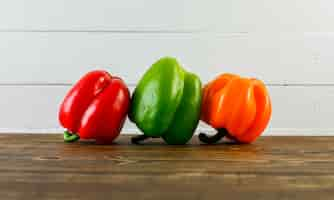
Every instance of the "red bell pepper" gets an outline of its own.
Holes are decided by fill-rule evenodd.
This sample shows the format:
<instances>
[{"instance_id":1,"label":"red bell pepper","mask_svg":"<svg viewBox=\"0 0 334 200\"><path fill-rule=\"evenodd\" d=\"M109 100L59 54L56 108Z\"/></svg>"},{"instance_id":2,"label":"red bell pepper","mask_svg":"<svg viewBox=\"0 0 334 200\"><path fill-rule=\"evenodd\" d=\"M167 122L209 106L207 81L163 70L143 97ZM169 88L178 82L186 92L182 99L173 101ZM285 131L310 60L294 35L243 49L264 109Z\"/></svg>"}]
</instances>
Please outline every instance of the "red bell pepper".
<instances>
[{"instance_id":1,"label":"red bell pepper","mask_svg":"<svg viewBox=\"0 0 334 200\"><path fill-rule=\"evenodd\" d=\"M120 78L112 76L106 71L97 70L88 73L79 80L67 94L61 105L59 113L59 120L62 126L67 129L64 134L64 140L67 142L72 142L78 140L79 138L88 139L95 139L99 143L111 143L120 133L127 115L128 108L130 103L130 96L128 88Z\"/></svg>"}]
</instances>

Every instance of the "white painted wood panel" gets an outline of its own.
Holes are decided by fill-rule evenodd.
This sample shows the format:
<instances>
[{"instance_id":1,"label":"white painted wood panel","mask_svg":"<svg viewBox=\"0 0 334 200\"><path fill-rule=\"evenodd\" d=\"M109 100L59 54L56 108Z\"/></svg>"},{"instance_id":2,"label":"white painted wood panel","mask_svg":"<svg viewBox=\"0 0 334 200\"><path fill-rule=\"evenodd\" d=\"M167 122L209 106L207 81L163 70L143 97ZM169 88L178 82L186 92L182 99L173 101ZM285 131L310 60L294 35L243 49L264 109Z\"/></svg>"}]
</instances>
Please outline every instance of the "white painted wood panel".
<instances>
[{"instance_id":1,"label":"white painted wood panel","mask_svg":"<svg viewBox=\"0 0 334 200\"><path fill-rule=\"evenodd\" d=\"M205 25L203 20L202 9L204 2L188 0L173 0L169 1L155 0L140 0L136 1L130 0L98 0L94 1L84 0L36 0L32 1L18 0L2 0L0 3L0 29L5 30L90 30L94 31L99 30L110 30L125 31L134 30L134 31L143 30L189 31L196 30Z\"/></svg>"},{"instance_id":2,"label":"white painted wood panel","mask_svg":"<svg viewBox=\"0 0 334 200\"><path fill-rule=\"evenodd\" d=\"M94 31L98 30L111 31L211 31L234 32L250 32L259 31L263 32L280 31L334 31L334 13L332 10L334 3L332 0L254 0L250 1L240 0L230 0L226 1L216 0L203 1L199 0L99 0L35 0L31 1L21 0L0 0L0 30L5 31L12 30L67 30L78 31L87 30Z\"/></svg>"},{"instance_id":3,"label":"white painted wood panel","mask_svg":"<svg viewBox=\"0 0 334 200\"><path fill-rule=\"evenodd\" d=\"M334 97L334 14L333 10L334 0L230 0L226 1L216 0L201 1L197 0L100 0L93 1L84 0L0 0L0 92L2 96L0 100L0 132L57 132L61 130L57 121L57 113L58 105L71 84L87 71L98 68L102 68L122 77L133 88L140 77L149 66L160 57L168 55L177 57L185 68L198 74L204 83L221 72L230 72L262 79L269 85L272 96L274 112L272 122L267 134L334 134L334 126L331 119L334 112L332 105ZM133 124L127 123L124 132L137 132Z\"/></svg>"},{"instance_id":4,"label":"white painted wood panel","mask_svg":"<svg viewBox=\"0 0 334 200\"><path fill-rule=\"evenodd\" d=\"M0 33L0 84L42 84L73 83L79 76L92 69L101 68L123 77L128 84L135 84L147 68L160 57L166 55L175 56L188 69L199 74L204 82L223 72L231 72L260 78L268 84L334 84L334 61L333 57L334 47L334 34L329 33L281 34L187 34L149 33L134 34L130 33Z\"/></svg>"},{"instance_id":5,"label":"white painted wood panel","mask_svg":"<svg viewBox=\"0 0 334 200\"><path fill-rule=\"evenodd\" d=\"M273 115L270 127L266 132L266 135L280 135L284 134L295 135L334 135L334 127L333 118L334 108L333 104L334 94L334 86L318 86L314 87L294 86L270 86L269 89L272 97L273 105ZM57 117L59 105L63 97L69 88L69 86L0 86L0 91L2 98L0 98L0 109L2 114L0 116L0 132L15 132L38 133L59 133L63 129L59 126ZM140 133L133 124L127 122L122 133ZM207 130L207 127L201 125L198 130Z\"/></svg>"}]
</instances>

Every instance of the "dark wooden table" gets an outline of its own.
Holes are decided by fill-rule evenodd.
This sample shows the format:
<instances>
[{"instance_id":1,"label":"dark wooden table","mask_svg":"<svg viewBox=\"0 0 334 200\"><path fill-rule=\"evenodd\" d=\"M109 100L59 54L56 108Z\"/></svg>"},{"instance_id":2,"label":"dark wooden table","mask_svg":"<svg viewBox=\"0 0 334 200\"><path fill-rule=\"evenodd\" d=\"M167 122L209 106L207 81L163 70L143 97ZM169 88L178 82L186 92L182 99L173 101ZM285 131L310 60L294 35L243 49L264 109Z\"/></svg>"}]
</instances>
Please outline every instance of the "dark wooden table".
<instances>
[{"instance_id":1,"label":"dark wooden table","mask_svg":"<svg viewBox=\"0 0 334 200\"><path fill-rule=\"evenodd\" d=\"M124 136L118 139L114 145L97 145L89 141L70 144L62 143L62 135L0 135L0 199L8 200L15 199L133 199L169 199L261 199L265 200L274 199L305 199L334 200L334 137L262 137L252 145L235 145L229 144L207 145L199 145L196 136L190 145L182 146L169 146L156 139L144 145L129 145L129 137Z\"/></svg>"}]
</instances>

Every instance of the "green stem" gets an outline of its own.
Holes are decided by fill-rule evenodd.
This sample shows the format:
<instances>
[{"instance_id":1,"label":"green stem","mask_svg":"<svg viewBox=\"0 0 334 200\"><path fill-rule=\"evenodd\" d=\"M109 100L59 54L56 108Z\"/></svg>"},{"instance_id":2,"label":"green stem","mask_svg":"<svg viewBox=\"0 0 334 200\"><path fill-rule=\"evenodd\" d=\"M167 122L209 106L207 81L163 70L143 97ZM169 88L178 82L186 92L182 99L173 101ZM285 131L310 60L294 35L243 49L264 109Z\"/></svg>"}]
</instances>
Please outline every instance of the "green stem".
<instances>
[{"instance_id":1,"label":"green stem","mask_svg":"<svg viewBox=\"0 0 334 200\"><path fill-rule=\"evenodd\" d=\"M198 135L200 141L207 144L213 144L217 142L228 134L228 131L224 128L219 128L221 129L217 129L217 133L215 135L211 136L209 136L205 133L200 133L199 136Z\"/></svg>"},{"instance_id":2,"label":"green stem","mask_svg":"<svg viewBox=\"0 0 334 200\"><path fill-rule=\"evenodd\" d=\"M65 143L66 142L70 142L68 143L74 142L80 139L79 135L70 133L69 131L64 131L64 135L63 135Z\"/></svg>"}]
</instances>

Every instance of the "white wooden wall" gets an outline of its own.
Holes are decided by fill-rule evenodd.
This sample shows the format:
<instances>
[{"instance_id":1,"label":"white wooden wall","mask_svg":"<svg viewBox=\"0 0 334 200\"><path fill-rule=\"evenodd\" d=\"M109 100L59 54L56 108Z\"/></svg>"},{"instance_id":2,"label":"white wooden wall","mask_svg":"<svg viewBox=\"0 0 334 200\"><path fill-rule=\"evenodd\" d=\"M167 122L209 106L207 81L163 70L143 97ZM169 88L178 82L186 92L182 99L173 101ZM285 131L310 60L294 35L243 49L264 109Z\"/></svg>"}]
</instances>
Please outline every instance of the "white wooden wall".
<instances>
[{"instance_id":1,"label":"white wooden wall","mask_svg":"<svg viewBox=\"0 0 334 200\"><path fill-rule=\"evenodd\" d=\"M325 135L334 134L334 1L330 0L207 0L32 0L0 0L0 132L61 132L57 119L57 111L62 98L73 83L91 69L104 69L122 77L133 88L144 71L158 58L167 55L177 57L184 67L200 75L204 83L219 73L232 72L247 76L254 76L265 81L271 93L273 104L273 118L265 134L316 135ZM127 123L123 132L136 132L135 125Z\"/></svg>"}]
</instances>

